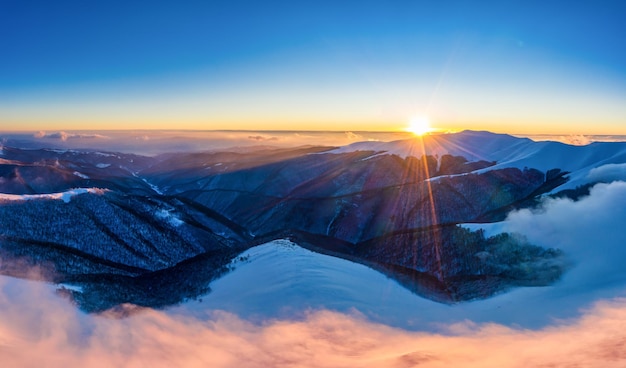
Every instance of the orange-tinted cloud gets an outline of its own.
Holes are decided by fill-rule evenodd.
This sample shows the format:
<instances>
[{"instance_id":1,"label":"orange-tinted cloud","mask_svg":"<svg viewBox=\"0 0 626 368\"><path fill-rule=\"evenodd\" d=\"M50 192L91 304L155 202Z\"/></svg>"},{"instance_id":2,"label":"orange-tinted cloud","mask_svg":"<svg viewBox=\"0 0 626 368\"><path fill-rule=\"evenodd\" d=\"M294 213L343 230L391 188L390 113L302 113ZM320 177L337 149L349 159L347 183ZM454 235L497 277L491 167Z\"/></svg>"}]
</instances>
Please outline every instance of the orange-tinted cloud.
<instances>
[{"instance_id":1,"label":"orange-tinted cloud","mask_svg":"<svg viewBox=\"0 0 626 368\"><path fill-rule=\"evenodd\" d=\"M495 324L478 325L471 322L447 326L447 335L408 331L370 322L359 316L326 311L309 312L303 320L269 320L259 324L250 323L226 312L207 311L207 319L170 315L164 311L143 310L125 319L118 319L110 313L99 316L89 316L77 311L65 300L54 295L49 286L41 283L2 278L0 282L0 356L4 367L62 367L75 366L98 367L334 367L466 367L623 367L626 363L626 299L599 302L579 319L560 323L537 330L514 329Z\"/></svg>"}]
</instances>

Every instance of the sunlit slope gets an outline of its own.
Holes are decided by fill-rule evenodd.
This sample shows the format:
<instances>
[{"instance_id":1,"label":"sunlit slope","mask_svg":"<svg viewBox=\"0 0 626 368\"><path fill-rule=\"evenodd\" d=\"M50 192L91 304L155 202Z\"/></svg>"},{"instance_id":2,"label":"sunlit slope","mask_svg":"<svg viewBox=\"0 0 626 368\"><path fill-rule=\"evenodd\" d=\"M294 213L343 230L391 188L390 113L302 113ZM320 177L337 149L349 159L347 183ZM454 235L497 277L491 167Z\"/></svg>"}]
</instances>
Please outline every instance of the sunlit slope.
<instances>
[{"instance_id":1,"label":"sunlit slope","mask_svg":"<svg viewBox=\"0 0 626 368\"><path fill-rule=\"evenodd\" d=\"M570 182L561 188L571 188L592 181L586 177L591 169L609 164L626 164L626 142L597 142L582 146L577 146L551 141L544 141L536 142L526 138L519 138L509 135L478 131L464 131L456 134L438 134L426 135L412 139L389 142L361 142L342 147L333 151L337 153L360 151L375 151L381 154L396 155L403 157L429 155L440 157L447 154L455 156L464 156L469 162L482 160L496 163L488 169L496 169L512 167L521 168L527 167L545 171L557 168L571 173Z\"/></svg>"}]
</instances>

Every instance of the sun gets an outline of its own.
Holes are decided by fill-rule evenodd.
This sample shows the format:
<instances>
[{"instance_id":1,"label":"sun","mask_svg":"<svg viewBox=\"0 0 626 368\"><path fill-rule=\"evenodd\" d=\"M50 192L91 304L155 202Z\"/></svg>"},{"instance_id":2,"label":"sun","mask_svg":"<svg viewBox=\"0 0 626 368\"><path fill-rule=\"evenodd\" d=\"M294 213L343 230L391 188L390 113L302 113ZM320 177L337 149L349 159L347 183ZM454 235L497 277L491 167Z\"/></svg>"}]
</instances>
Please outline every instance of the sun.
<instances>
[{"instance_id":1,"label":"sun","mask_svg":"<svg viewBox=\"0 0 626 368\"><path fill-rule=\"evenodd\" d=\"M417 116L411 118L408 126L406 130L418 136L421 136L428 133L432 131L429 119L425 116Z\"/></svg>"}]
</instances>

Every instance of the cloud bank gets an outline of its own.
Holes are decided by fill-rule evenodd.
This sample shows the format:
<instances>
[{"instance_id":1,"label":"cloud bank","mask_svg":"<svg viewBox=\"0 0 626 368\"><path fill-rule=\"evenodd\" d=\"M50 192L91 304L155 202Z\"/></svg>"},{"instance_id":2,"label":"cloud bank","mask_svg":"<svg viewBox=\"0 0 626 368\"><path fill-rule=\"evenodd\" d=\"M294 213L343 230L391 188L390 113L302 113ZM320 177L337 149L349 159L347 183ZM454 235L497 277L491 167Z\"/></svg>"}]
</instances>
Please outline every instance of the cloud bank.
<instances>
[{"instance_id":1,"label":"cloud bank","mask_svg":"<svg viewBox=\"0 0 626 368\"><path fill-rule=\"evenodd\" d=\"M626 221L626 182L616 181L607 184L603 183L595 185L590 191L590 195L577 201L567 199L545 200L539 212L526 209L511 213L508 218L504 227L505 231L523 233L533 243L546 247L553 247L562 249L574 259L576 263L574 268L563 277L577 286L607 283L609 280L626 281L626 270L623 266L623 262L626 258L626 232L624 228ZM611 166L606 171L615 171ZM598 169L606 168L611 165L607 165Z\"/></svg>"},{"instance_id":2,"label":"cloud bank","mask_svg":"<svg viewBox=\"0 0 626 368\"><path fill-rule=\"evenodd\" d=\"M626 181L626 164L607 164L605 165L591 169L587 177L590 181L595 182L603 182L622 181Z\"/></svg>"},{"instance_id":3,"label":"cloud bank","mask_svg":"<svg viewBox=\"0 0 626 368\"><path fill-rule=\"evenodd\" d=\"M571 367L623 367L626 362L626 300L620 299L598 303L577 320L534 331L509 328L494 324L477 325L469 322L449 326L449 334L436 334L407 331L369 322L359 316L326 311L310 312L303 320L272 320L256 325L224 312L207 312L207 319L172 316L163 311L145 310L125 319L116 319L113 315L87 316L77 311L65 300L54 295L50 287L44 284L4 278L0 280L0 353L3 365L15 367L58 367L77 366L100 367L169 367L173 366L200 367L486 367L526 367L530 366Z\"/></svg>"},{"instance_id":4,"label":"cloud bank","mask_svg":"<svg viewBox=\"0 0 626 368\"><path fill-rule=\"evenodd\" d=\"M592 139L587 136L583 135L571 135L567 136L561 136L556 140L567 144L580 146L587 145L593 142Z\"/></svg>"},{"instance_id":5,"label":"cloud bank","mask_svg":"<svg viewBox=\"0 0 626 368\"><path fill-rule=\"evenodd\" d=\"M33 135L34 138L43 139L57 139L62 141L66 141L69 139L108 139L109 137L99 134L88 134L68 133L64 131L53 133L47 133L44 131L39 131Z\"/></svg>"},{"instance_id":6,"label":"cloud bank","mask_svg":"<svg viewBox=\"0 0 626 368\"><path fill-rule=\"evenodd\" d=\"M280 139L277 137L257 135L253 136L248 136L248 139L255 141L276 141Z\"/></svg>"}]
</instances>

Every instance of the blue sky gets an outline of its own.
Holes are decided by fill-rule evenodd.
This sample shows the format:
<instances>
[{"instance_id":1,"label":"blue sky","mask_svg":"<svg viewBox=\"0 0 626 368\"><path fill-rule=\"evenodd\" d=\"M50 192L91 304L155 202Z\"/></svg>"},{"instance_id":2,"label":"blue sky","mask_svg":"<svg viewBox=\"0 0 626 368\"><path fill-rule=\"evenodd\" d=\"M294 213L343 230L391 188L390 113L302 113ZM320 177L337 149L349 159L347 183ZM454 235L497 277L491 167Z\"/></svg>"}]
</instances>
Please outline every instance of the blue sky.
<instances>
[{"instance_id":1,"label":"blue sky","mask_svg":"<svg viewBox=\"0 0 626 368\"><path fill-rule=\"evenodd\" d=\"M0 102L0 129L101 129L105 128L274 129L400 130L413 115L428 115L434 125L447 129L471 128L513 132L572 133L626 133L626 21L626 3L619 1L481 1L409 1L309 2L197 1L175 2L143 1L22 1L0 0Z\"/></svg>"}]
</instances>

